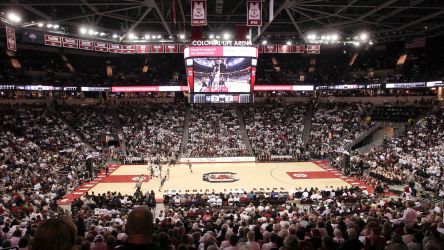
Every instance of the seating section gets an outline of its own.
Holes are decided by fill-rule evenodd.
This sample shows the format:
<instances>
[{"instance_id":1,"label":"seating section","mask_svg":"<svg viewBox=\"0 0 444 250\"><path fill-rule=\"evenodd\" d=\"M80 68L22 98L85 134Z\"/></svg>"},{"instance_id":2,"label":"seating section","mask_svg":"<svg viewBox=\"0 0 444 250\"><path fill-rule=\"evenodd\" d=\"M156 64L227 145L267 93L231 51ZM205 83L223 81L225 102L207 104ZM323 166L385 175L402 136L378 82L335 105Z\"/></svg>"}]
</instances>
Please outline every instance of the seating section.
<instances>
[{"instance_id":1,"label":"seating section","mask_svg":"<svg viewBox=\"0 0 444 250\"><path fill-rule=\"evenodd\" d=\"M137 160L147 161L148 159L166 162L172 158L177 159L179 155L182 138L186 105L182 103L175 103L171 104L150 104L146 105L140 104L122 104L117 107L117 111L119 115L119 119L123 129L127 147L128 155L131 159L140 158Z\"/></svg>"},{"instance_id":2,"label":"seating section","mask_svg":"<svg viewBox=\"0 0 444 250\"><path fill-rule=\"evenodd\" d=\"M114 135L117 134L117 130L113 125L113 118L108 107L104 106L96 105L65 105L60 107L60 111L63 116L70 125L82 136L84 140L92 146L101 149L103 146L105 141L104 139L105 135L110 134Z\"/></svg>"},{"instance_id":3,"label":"seating section","mask_svg":"<svg viewBox=\"0 0 444 250\"><path fill-rule=\"evenodd\" d=\"M224 157L245 156L249 155L249 153L243 140L242 140L238 118L233 107L231 106L206 106L196 105L191 107L191 114L189 128L189 137L186 149L184 155L188 157Z\"/></svg>"},{"instance_id":4,"label":"seating section","mask_svg":"<svg viewBox=\"0 0 444 250\"><path fill-rule=\"evenodd\" d=\"M248 136L252 145L253 150L256 156L260 160L269 161L274 159L279 160L301 160L305 158L303 151L303 145L302 136L304 128L304 118L306 114L305 103L295 104L270 103L268 104L257 104L251 105L242 109ZM278 156L289 156L287 158Z\"/></svg>"},{"instance_id":5,"label":"seating section","mask_svg":"<svg viewBox=\"0 0 444 250\"><path fill-rule=\"evenodd\" d=\"M312 118L312 122L310 134L311 144L312 149L315 150L322 148L325 150L329 148L335 149L340 146L344 146L344 144L353 140L363 132L368 129L372 124L364 119L370 106L370 105L358 103L322 103L317 106L315 113Z\"/></svg>"}]
</instances>

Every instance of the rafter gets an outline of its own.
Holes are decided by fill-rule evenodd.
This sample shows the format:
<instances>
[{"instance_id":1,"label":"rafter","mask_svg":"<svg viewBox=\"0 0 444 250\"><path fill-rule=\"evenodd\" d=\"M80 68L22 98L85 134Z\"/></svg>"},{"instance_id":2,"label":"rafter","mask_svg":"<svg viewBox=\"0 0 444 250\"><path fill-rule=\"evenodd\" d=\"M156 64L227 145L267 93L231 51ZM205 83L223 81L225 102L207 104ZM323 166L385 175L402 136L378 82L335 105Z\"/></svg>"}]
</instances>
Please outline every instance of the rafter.
<instances>
[{"instance_id":1,"label":"rafter","mask_svg":"<svg viewBox=\"0 0 444 250\"><path fill-rule=\"evenodd\" d=\"M152 0L148 2L155 10L157 14L158 14L164 28L170 37L171 35L172 37L172 33L170 29L168 24L166 22L156 2L157 1Z\"/></svg>"},{"instance_id":2,"label":"rafter","mask_svg":"<svg viewBox=\"0 0 444 250\"><path fill-rule=\"evenodd\" d=\"M272 20L274 21L277 16L285 9L289 7L289 5L291 2L290 0L286 0L274 13L273 18ZM252 42L256 42L256 41L268 28L272 23L273 22L269 22L260 28L258 29L258 33L252 40Z\"/></svg>"},{"instance_id":3,"label":"rafter","mask_svg":"<svg viewBox=\"0 0 444 250\"><path fill-rule=\"evenodd\" d=\"M125 34L124 34L120 37L120 41L121 41L130 33L136 28L139 24L149 13L153 8L154 7L149 7L149 8L145 10L145 11L136 22L132 24Z\"/></svg>"},{"instance_id":4,"label":"rafter","mask_svg":"<svg viewBox=\"0 0 444 250\"><path fill-rule=\"evenodd\" d=\"M292 15L292 14L288 8L286 9L285 10L287 14L297 31L300 37L303 38L304 36L300 28L294 19Z\"/></svg>"}]
</instances>

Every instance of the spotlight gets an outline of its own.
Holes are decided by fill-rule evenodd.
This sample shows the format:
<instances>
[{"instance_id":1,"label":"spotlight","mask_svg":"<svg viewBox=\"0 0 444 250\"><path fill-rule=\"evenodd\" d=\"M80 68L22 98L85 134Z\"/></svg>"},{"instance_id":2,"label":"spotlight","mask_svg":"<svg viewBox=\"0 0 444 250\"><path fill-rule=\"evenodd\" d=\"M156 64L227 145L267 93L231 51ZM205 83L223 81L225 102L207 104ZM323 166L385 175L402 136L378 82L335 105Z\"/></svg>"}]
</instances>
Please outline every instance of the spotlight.
<instances>
[{"instance_id":1,"label":"spotlight","mask_svg":"<svg viewBox=\"0 0 444 250\"><path fill-rule=\"evenodd\" d=\"M307 38L309 40L315 40L316 38L316 34L312 33L308 35Z\"/></svg>"},{"instance_id":2,"label":"spotlight","mask_svg":"<svg viewBox=\"0 0 444 250\"><path fill-rule=\"evenodd\" d=\"M112 37L113 38L117 38L119 36L117 34L113 34Z\"/></svg>"},{"instance_id":3,"label":"spotlight","mask_svg":"<svg viewBox=\"0 0 444 250\"><path fill-rule=\"evenodd\" d=\"M156 39L156 36L154 35L151 36L152 39Z\"/></svg>"},{"instance_id":4,"label":"spotlight","mask_svg":"<svg viewBox=\"0 0 444 250\"><path fill-rule=\"evenodd\" d=\"M103 32L102 31L99 35L103 37L103 36L107 35Z\"/></svg>"},{"instance_id":5,"label":"spotlight","mask_svg":"<svg viewBox=\"0 0 444 250\"><path fill-rule=\"evenodd\" d=\"M143 37L148 40L149 38L150 40L150 35L147 34Z\"/></svg>"},{"instance_id":6,"label":"spotlight","mask_svg":"<svg viewBox=\"0 0 444 250\"><path fill-rule=\"evenodd\" d=\"M38 23L37 26L39 27L43 27L43 23Z\"/></svg>"},{"instance_id":7,"label":"spotlight","mask_svg":"<svg viewBox=\"0 0 444 250\"><path fill-rule=\"evenodd\" d=\"M267 40L263 40L262 43L263 45L267 44Z\"/></svg>"},{"instance_id":8,"label":"spotlight","mask_svg":"<svg viewBox=\"0 0 444 250\"><path fill-rule=\"evenodd\" d=\"M212 34L210 34L209 37L209 39L214 39L214 35Z\"/></svg>"},{"instance_id":9,"label":"spotlight","mask_svg":"<svg viewBox=\"0 0 444 250\"><path fill-rule=\"evenodd\" d=\"M220 36L218 35L216 35L216 39L220 39Z\"/></svg>"},{"instance_id":10,"label":"spotlight","mask_svg":"<svg viewBox=\"0 0 444 250\"><path fill-rule=\"evenodd\" d=\"M291 41L287 41L286 44L288 45L292 45L292 42Z\"/></svg>"},{"instance_id":11,"label":"spotlight","mask_svg":"<svg viewBox=\"0 0 444 250\"><path fill-rule=\"evenodd\" d=\"M137 38L134 33L129 33L128 36L129 39L132 40L136 39Z\"/></svg>"},{"instance_id":12,"label":"spotlight","mask_svg":"<svg viewBox=\"0 0 444 250\"><path fill-rule=\"evenodd\" d=\"M49 23L49 24L46 25L47 28L52 28L53 26L53 25Z\"/></svg>"},{"instance_id":13,"label":"spotlight","mask_svg":"<svg viewBox=\"0 0 444 250\"><path fill-rule=\"evenodd\" d=\"M60 26L58 24L54 24L53 27L54 29L58 29Z\"/></svg>"},{"instance_id":14,"label":"spotlight","mask_svg":"<svg viewBox=\"0 0 444 250\"><path fill-rule=\"evenodd\" d=\"M370 40L369 43L369 45L373 45L374 43L374 41Z\"/></svg>"},{"instance_id":15,"label":"spotlight","mask_svg":"<svg viewBox=\"0 0 444 250\"><path fill-rule=\"evenodd\" d=\"M17 23L21 22L22 19L21 18L19 15L13 12L12 12L7 15L7 16L9 20L15 23Z\"/></svg>"},{"instance_id":16,"label":"spotlight","mask_svg":"<svg viewBox=\"0 0 444 250\"><path fill-rule=\"evenodd\" d=\"M82 34L86 34L87 33L87 29L83 27L80 28L80 33Z\"/></svg>"},{"instance_id":17,"label":"spotlight","mask_svg":"<svg viewBox=\"0 0 444 250\"><path fill-rule=\"evenodd\" d=\"M185 39L185 34L180 34L179 37L181 39Z\"/></svg>"},{"instance_id":18,"label":"spotlight","mask_svg":"<svg viewBox=\"0 0 444 250\"><path fill-rule=\"evenodd\" d=\"M362 40L364 41L368 39L368 34L366 33L361 33L359 37L361 41Z\"/></svg>"},{"instance_id":19,"label":"spotlight","mask_svg":"<svg viewBox=\"0 0 444 250\"><path fill-rule=\"evenodd\" d=\"M247 34L246 39L250 39L251 37L252 36L248 35Z\"/></svg>"},{"instance_id":20,"label":"spotlight","mask_svg":"<svg viewBox=\"0 0 444 250\"><path fill-rule=\"evenodd\" d=\"M358 41L353 43L355 47L359 47L360 46L360 42Z\"/></svg>"},{"instance_id":21,"label":"spotlight","mask_svg":"<svg viewBox=\"0 0 444 250\"><path fill-rule=\"evenodd\" d=\"M226 41L227 40L230 38L230 34L226 33L223 35L223 37Z\"/></svg>"},{"instance_id":22,"label":"spotlight","mask_svg":"<svg viewBox=\"0 0 444 250\"><path fill-rule=\"evenodd\" d=\"M99 33L100 32L96 31L95 30L94 35L98 35Z\"/></svg>"},{"instance_id":23,"label":"spotlight","mask_svg":"<svg viewBox=\"0 0 444 250\"><path fill-rule=\"evenodd\" d=\"M88 32L89 35L93 35L95 31L93 29L89 29Z\"/></svg>"},{"instance_id":24,"label":"spotlight","mask_svg":"<svg viewBox=\"0 0 444 250\"><path fill-rule=\"evenodd\" d=\"M337 41L339 38L340 37L336 34L334 34L331 36L331 40L333 41Z\"/></svg>"},{"instance_id":25,"label":"spotlight","mask_svg":"<svg viewBox=\"0 0 444 250\"><path fill-rule=\"evenodd\" d=\"M158 34L157 39L161 39L162 37L163 36L159 35Z\"/></svg>"}]
</instances>

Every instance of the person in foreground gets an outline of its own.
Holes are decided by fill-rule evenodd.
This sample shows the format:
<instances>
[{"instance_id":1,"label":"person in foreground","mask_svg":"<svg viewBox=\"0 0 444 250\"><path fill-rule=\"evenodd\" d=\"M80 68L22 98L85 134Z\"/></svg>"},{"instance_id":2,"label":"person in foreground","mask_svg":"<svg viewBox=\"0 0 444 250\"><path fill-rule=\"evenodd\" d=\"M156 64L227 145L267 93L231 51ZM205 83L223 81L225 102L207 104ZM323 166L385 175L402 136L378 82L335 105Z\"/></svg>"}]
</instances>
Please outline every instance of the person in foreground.
<instances>
[{"instance_id":1,"label":"person in foreground","mask_svg":"<svg viewBox=\"0 0 444 250\"><path fill-rule=\"evenodd\" d=\"M54 218L46 220L39 228L36 233L32 247L33 250L72 250L76 249L77 234L77 230L75 225L71 219L67 217L63 217L59 218Z\"/></svg>"},{"instance_id":2,"label":"person in foreground","mask_svg":"<svg viewBox=\"0 0 444 250\"><path fill-rule=\"evenodd\" d=\"M126 232L128 236L126 243L123 245L116 247L116 249L121 250L137 250L141 249L146 250L157 250L156 245L152 243L153 223L153 215L146 206L141 206L143 207L138 207L132 210L128 216L126 227Z\"/></svg>"}]
</instances>

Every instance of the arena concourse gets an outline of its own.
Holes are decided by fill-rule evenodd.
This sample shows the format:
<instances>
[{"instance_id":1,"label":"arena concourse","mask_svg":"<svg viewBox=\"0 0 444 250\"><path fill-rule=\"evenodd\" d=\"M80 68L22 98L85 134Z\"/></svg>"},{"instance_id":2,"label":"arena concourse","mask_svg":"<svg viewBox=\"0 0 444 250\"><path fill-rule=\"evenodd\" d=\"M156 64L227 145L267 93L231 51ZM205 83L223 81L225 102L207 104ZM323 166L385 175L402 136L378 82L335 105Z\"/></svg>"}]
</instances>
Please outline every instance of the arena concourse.
<instances>
[{"instance_id":1,"label":"arena concourse","mask_svg":"<svg viewBox=\"0 0 444 250\"><path fill-rule=\"evenodd\" d=\"M121 250L133 249L180 250L444 250L444 32L444 4L439 1L310 1L255 1L202 0L90 1L30 1L4 0L0 3L0 199L0 249L29 250Z\"/></svg>"}]
</instances>

